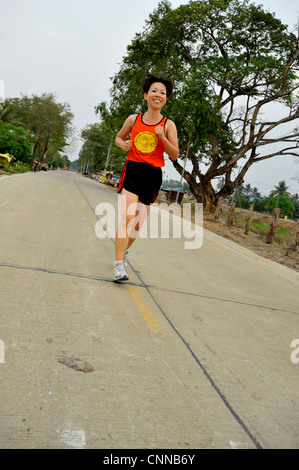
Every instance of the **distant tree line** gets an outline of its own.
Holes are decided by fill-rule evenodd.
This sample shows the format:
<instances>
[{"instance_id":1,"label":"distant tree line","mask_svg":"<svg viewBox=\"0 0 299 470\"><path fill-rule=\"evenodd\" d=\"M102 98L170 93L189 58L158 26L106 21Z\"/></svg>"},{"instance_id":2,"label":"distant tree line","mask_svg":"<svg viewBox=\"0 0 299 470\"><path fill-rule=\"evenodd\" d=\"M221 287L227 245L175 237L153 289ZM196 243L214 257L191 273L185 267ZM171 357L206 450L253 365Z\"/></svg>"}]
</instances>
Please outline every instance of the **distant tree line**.
<instances>
[{"instance_id":1,"label":"distant tree line","mask_svg":"<svg viewBox=\"0 0 299 470\"><path fill-rule=\"evenodd\" d=\"M288 190L289 189L286 185L285 181L280 181L278 185L274 187L274 188L267 197L261 197L260 192L255 188L251 188L250 183L245 186L241 185L237 188L233 195L230 199L236 203L236 207L241 207L248 210L253 202L254 204L254 210L258 212L268 212L272 213L273 209L277 207L280 209L282 216L286 216L290 218L299 218L299 195L295 194L291 195Z\"/></svg>"},{"instance_id":2,"label":"distant tree line","mask_svg":"<svg viewBox=\"0 0 299 470\"><path fill-rule=\"evenodd\" d=\"M163 179L162 187L165 188L179 188L183 191L188 192L190 191L189 186L186 182L183 182L183 185L179 180L169 179L165 179L164 181Z\"/></svg>"}]
</instances>

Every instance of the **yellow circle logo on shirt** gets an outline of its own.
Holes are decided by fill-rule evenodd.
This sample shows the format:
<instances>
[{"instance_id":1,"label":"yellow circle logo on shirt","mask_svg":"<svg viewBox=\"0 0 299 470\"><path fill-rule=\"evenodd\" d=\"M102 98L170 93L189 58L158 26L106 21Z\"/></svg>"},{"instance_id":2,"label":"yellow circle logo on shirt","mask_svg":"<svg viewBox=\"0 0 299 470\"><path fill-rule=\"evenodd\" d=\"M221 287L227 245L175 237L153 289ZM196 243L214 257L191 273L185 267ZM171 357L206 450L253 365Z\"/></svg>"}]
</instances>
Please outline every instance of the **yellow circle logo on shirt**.
<instances>
[{"instance_id":1,"label":"yellow circle logo on shirt","mask_svg":"<svg viewBox=\"0 0 299 470\"><path fill-rule=\"evenodd\" d=\"M158 140L157 136L151 133L147 132L140 132L136 137L134 141L134 143L136 147L140 152L145 153L149 153L153 152L156 148L158 144Z\"/></svg>"}]
</instances>

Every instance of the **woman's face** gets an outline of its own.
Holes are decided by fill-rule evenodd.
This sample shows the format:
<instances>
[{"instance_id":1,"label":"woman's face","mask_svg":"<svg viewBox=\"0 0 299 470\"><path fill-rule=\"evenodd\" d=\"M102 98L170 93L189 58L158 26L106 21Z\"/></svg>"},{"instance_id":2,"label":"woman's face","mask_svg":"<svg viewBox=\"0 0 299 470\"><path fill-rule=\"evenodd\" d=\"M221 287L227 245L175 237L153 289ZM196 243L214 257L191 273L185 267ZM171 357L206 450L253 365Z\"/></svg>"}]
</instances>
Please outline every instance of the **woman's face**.
<instances>
[{"instance_id":1,"label":"woman's face","mask_svg":"<svg viewBox=\"0 0 299 470\"><path fill-rule=\"evenodd\" d=\"M164 84L159 82L156 82L151 85L149 90L148 93L144 93L144 98L148 103L148 105L152 106L152 107L160 109L166 104L167 98L167 93L166 88Z\"/></svg>"}]
</instances>

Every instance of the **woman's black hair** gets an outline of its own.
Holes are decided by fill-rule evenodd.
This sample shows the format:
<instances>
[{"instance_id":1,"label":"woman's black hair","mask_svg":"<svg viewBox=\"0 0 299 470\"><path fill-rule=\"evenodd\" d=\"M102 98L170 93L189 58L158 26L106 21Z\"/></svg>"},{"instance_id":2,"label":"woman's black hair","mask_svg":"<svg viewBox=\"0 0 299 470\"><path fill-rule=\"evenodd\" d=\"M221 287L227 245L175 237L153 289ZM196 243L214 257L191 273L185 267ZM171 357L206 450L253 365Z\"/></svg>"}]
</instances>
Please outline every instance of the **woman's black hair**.
<instances>
[{"instance_id":1,"label":"woman's black hair","mask_svg":"<svg viewBox=\"0 0 299 470\"><path fill-rule=\"evenodd\" d=\"M164 84L166 88L166 94L168 98L172 93L173 89L173 85L171 81L162 76L157 76L152 74L148 74L142 85L143 91L144 93L148 93L149 90L152 84L158 82Z\"/></svg>"}]
</instances>

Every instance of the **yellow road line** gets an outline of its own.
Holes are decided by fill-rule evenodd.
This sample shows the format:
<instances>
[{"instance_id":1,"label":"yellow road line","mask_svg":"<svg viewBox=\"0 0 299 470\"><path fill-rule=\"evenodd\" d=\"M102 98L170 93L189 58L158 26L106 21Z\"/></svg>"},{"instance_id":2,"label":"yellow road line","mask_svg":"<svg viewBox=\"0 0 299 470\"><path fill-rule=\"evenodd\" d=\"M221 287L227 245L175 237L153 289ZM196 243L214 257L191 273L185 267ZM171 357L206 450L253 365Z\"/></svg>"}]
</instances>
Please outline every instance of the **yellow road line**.
<instances>
[{"instance_id":1,"label":"yellow road line","mask_svg":"<svg viewBox=\"0 0 299 470\"><path fill-rule=\"evenodd\" d=\"M146 304L141 292L138 288L134 286L126 285L131 296L133 300L145 321L150 330L156 334L162 335L166 333L162 327L158 325L158 319L155 315Z\"/></svg>"}]
</instances>

